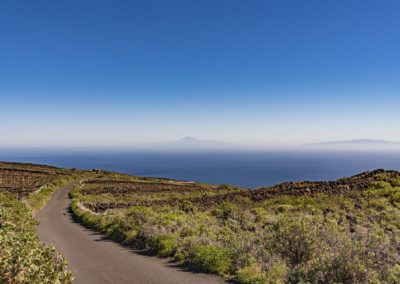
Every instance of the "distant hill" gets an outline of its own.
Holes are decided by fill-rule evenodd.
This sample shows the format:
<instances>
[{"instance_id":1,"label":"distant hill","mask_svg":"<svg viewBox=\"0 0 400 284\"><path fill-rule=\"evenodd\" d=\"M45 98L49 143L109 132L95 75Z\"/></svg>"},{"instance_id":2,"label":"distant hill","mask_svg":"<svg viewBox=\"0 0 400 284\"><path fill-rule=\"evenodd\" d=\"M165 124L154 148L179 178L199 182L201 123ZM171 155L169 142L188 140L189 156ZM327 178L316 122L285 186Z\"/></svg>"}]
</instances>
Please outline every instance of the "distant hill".
<instances>
[{"instance_id":1,"label":"distant hill","mask_svg":"<svg viewBox=\"0 0 400 284\"><path fill-rule=\"evenodd\" d=\"M358 139L356 140L332 141L314 143L306 144L305 146L310 148L323 149L339 149L360 150L385 150L400 149L400 142L396 142L383 140L369 139Z\"/></svg>"}]
</instances>

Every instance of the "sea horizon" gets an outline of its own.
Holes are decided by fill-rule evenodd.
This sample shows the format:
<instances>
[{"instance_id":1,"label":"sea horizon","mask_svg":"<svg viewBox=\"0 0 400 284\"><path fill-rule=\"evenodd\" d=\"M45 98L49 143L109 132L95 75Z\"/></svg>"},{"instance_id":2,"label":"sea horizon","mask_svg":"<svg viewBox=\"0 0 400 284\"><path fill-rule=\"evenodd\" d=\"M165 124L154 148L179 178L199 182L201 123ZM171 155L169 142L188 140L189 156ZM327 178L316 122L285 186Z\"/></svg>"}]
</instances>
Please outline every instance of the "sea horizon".
<instances>
[{"instance_id":1,"label":"sea horizon","mask_svg":"<svg viewBox=\"0 0 400 284\"><path fill-rule=\"evenodd\" d=\"M298 181L326 181L355 175L361 172L383 168L389 170L400 170L400 151L344 151L276 150L255 150L171 151L145 151L116 149L111 149L99 151L93 150L89 151L73 149L33 150L29 148L21 149L1 148L0 153L0 161L36 163L50 165L65 168L90 169L100 169L141 176L166 178L193 181L210 184L227 184L247 188L255 188L272 185L283 182Z\"/></svg>"}]
</instances>

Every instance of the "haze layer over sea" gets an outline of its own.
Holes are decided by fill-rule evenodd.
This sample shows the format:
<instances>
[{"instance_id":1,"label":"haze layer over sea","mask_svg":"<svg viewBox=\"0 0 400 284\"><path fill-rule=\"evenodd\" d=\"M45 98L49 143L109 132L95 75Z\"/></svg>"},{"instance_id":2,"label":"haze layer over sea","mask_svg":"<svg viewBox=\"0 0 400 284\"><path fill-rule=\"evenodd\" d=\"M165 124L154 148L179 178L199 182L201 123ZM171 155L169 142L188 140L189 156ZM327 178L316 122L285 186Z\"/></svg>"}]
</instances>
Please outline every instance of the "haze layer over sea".
<instances>
[{"instance_id":1,"label":"haze layer over sea","mask_svg":"<svg viewBox=\"0 0 400 284\"><path fill-rule=\"evenodd\" d=\"M346 176L350 176L363 171L380 168L400 170L400 152L390 152L386 151L378 152L320 151L222 151L176 152L96 150L66 150L54 149L50 150L32 149L0 149L0 160L7 161L38 163L70 168L89 169L96 168L138 175L188 180L214 184L229 184L251 188L274 184L286 181L313 180L334 180Z\"/></svg>"}]
</instances>

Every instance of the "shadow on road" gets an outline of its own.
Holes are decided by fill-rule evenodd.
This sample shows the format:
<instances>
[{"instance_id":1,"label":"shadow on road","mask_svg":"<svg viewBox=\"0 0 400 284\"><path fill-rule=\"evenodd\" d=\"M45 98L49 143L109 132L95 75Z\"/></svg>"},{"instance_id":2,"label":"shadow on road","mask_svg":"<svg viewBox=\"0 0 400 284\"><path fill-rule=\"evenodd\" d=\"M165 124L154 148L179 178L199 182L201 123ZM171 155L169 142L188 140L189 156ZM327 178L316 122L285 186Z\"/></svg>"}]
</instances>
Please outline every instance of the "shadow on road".
<instances>
[{"instance_id":1,"label":"shadow on road","mask_svg":"<svg viewBox=\"0 0 400 284\"><path fill-rule=\"evenodd\" d=\"M79 218L74 215L70 206L65 208L65 212L68 212L69 217L73 223L81 225L83 227L84 231L96 237L95 242L111 242L118 245L121 249L126 250L134 254L140 255L144 257L153 258L167 267L179 271L193 274L206 275L211 275L200 271L192 269L185 263L179 263L175 261L171 258L161 258L156 255L153 251L149 250L142 249L132 246L132 244L123 243L119 240L103 233L99 232L83 223ZM234 281L225 279L219 276L215 275L213 276L220 278L221 283L237 283Z\"/></svg>"}]
</instances>

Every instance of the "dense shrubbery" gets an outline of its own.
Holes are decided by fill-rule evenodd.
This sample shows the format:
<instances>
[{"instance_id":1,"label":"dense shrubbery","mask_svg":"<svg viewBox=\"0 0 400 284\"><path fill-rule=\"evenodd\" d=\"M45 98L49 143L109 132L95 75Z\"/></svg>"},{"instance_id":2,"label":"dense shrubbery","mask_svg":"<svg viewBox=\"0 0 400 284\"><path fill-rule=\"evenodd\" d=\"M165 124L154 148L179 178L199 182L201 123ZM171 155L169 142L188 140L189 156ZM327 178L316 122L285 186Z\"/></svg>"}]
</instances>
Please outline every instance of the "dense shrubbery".
<instances>
[{"instance_id":1,"label":"dense shrubbery","mask_svg":"<svg viewBox=\"0 0 400 284\"><path fill-rule=\"evenodd\" d=\"M65 261L55 252L53 248L48 248L40 243L36 234L36 227L37 223L27 206L10 195L4 194L0 194L0 283L69 283L73 280L71 274L67 271Z\"/></svg>"},{"instance_id":2,"label":"dense shrubbery","mask_svg":"<svg viewBox=\"0 0 400 284\"><path fill-rule=\"evenodd\" d=\"M81 197L78 187L70 195L74 197L73 210L76 216L91 227L106 233L123 242L141 248L151 250L161 256L170 256L194 269L224 275L243 283L400 283L400 190L397 178L380 173L372 178L376 181L369 190L360 191L352 190L340 195L328 195L323 193L297 196L278 195L262 201L252 201L246 197L216 204L205 210L194 206L188 201L162 206L137 206L126 209L110 210L102 214L94 214L78 205Z\"/></svg>"},{"instance_id":3,"label":"dense shrubbery","mask_svg":"<svg viewBox=\"0 0 400 284\"><path fill-rule=\"evenodd\" d=\"M31 216L44 206L50 198L52 193L62 185L74 178L80 172L61 169L53 167L30 164L0 162L0 185L1 191L6 193L0 193L0 283L70 283L72 278L65 261L57 254L53 248L49 248L39 242L36 232L37 221Z\"/></svg>"}]
</instances>

